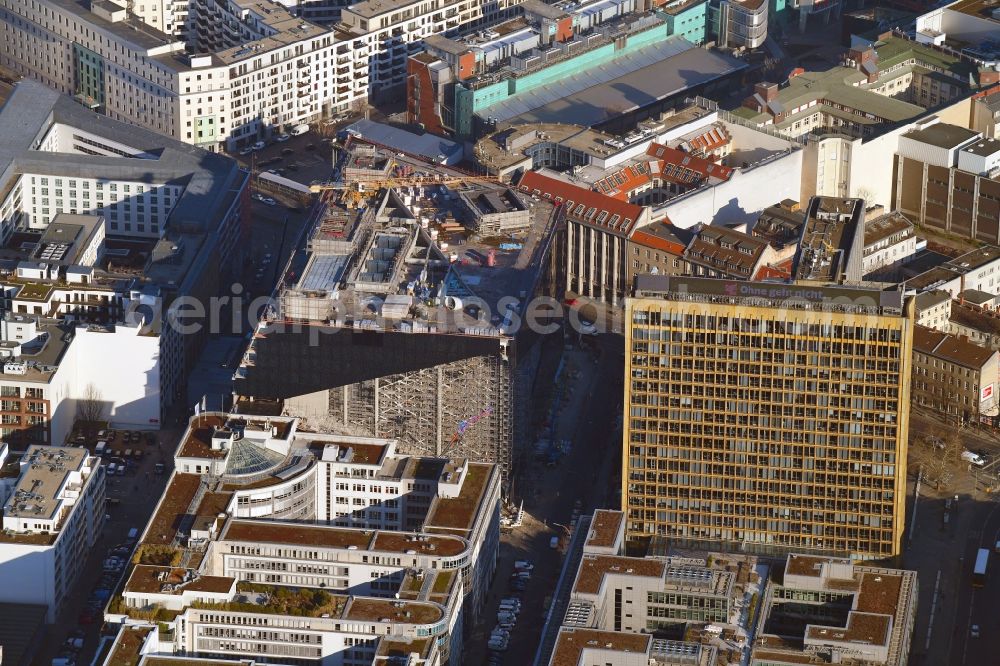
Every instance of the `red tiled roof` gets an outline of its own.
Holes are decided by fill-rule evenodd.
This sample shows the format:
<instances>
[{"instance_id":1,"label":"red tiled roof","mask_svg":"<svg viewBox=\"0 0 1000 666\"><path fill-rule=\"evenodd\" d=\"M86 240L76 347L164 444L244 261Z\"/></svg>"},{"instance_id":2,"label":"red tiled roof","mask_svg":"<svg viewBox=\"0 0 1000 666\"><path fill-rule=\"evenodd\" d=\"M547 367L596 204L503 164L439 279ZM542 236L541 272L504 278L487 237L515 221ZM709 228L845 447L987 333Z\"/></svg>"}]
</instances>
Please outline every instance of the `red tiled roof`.
<instances>
[{"instance_id":1,"label":"red tiled roof","mask_svg":"<svg viewBox=\"0 0 1000 666\"><path fill-rule=\"evenodd\" d=\"M711 126L711 128L699 135L682 143L686 150L690 152L696 152L701 151L707 153L712 151L727 144L732 139L724 127Z\"/></svg>"},{"instance_id":2,"label":"red tiled roof","mask_svg":"<svg viewBox=\"0 0 1000 666\"><path fill-rule=\"evenodd\" d=\"M627 201L635 190L651 182L653 178L659 171L659 162L653 161L649 162L641 162L629 165L594 183L592 189L614 198Z\"/></svg>"},{"instance_id":3,"label":"red tiled roof","mask_svg":"<svg viewBox=\"0 0 1000 666\"><path fill-rule=\"evenodd\" d=\"M981 99L990 96L994 94L1000 93L1000 85L997 85L985 90L977 93L973 95L973 99Z\"/></svg>"},{"instance_id":4,"label":"red tiled roof","mask_svg":"<svg viewBox=\"0 0 1000 666\"><path fill-rule=\"evenodd\" d=\"M683 256L686 246L685 244L676 240L672 240L648 231L649 227L643 227L635 231L631 237L631 241L637 244L647 247L667 252L676 256ZM665 226L672 227L668 222Z\"/></svg>"},{"instance_id":5,"label":"red tiled roof","mask_svg":"<svg viewBox=\"0 0 1000 666\"><path fill-rule=\"evenodd\" d=\"M647 154L662 161L663 165L661 170L664 176L672 176L679 179L680 183L692 183L707 178L713 178L723 181L728 180L732 174L732 169L715 163L703 158L691 155L683 151L652 142L647 150Z\"/></svg>"},{"instance_id":6,"label":"red tiled roof","mask_svg":"<svg viewBox=\"0 0 1000 666\"><path fill-rule=\"evenodd\" d=\"M532 171L528 171L521 177L517 188L526 193L539 195L564 206L566 216L576 221L623 236L627 236L639 219L643 216L644 208L573 184Z\"/></svg>"},{"instance_id":7,"label":"red tiled roof","mask_svg":"<svg viewBox=\"0 0 1000 666\"><path fill-rule=\"evenodd\" d=\"M787 279L791 278L791 261L787 262L783 262L779 264L762 266L752 279L755 280L778 279Z\"/></svg>"}]
</instances>

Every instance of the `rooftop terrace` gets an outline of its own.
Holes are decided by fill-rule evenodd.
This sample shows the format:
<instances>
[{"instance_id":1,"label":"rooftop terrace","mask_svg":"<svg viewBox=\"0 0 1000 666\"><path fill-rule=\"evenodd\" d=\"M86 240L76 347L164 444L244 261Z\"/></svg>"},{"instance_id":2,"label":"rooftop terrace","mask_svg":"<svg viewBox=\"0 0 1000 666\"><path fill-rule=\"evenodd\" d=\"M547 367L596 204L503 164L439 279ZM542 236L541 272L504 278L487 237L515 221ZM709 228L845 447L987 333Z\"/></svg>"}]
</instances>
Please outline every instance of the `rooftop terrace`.
<instances>
[{"instance_id":1,"label":"rooftop terrace","mask_svg":"<svg viewBox=\"0 0 1000 666\"><path fill-rule=\"evenodd\" d=\"M138 593L171 594L180 594L186 591L224 593L231 591L236 583L236 578L216 576L202 576L190 570L179 568L144 565L136 565L133 570L124 588L126 592Z\"/></svg>"},{"instance_id":2,"label":"rooftop terrace","mask_svg":"<svg viewBox=\"0 0 1000 666\"><path fill-rule=\"evenodd\" d=\"M594 516L590 526L591 531L586 542L586 546L600 547L609 548L613 546L624 519L624 515L621 511L605 510L599 510L594 512Z\"/></svg>"},{"instance_id":3,"label":"rooftop terrace","mask_svg":"<svg viewBox=\"0 0 1000 666\"><path fill-rule=\"evenodd\" d=\"M469 463L467 472L459 496L451 498L436 497L432 504L425 524L425 528L443 528L461 530L471 529L476 515L480 508L484 493L493 468L487 464Z\"/></svg>"},{"instance_id":4,"label":"rooftop terrace","mask_svg":"<svg viewBox=\"0 0 1000 666\"><path fill-rule=\"evenodd\" d=\"M652 637L647 634L638 634L563 627L559 632L549 666L579 666L584 663L582 657L585 650L602 650L643 655L647 653ZM641 663L646 663L644 658Z\"/></svg>"},{"instance_id":5,"label":"rooftop terrace","mask_svg":"<svg viewBox=\"0 0 1000 666\"><path fill-rule=\"evenodd\" d=\"M201 482L201 475L193 474L175 473L163 494L161 501L148 526L143 544L168 545L172 543L183 518L187 515L188 508L194 499Z\"/></svg>"},{"instance_id":6,"label":"rooftop terrace","mask_svg":"<svg viewBox=\"0 0 1000 666\"><path fill-rule=\"evenodd\" d=\"M606 575L614 574L663 579L666 569L666 564L663 560L642 558L592 555L585 555L581 561L574 587L574 593L581 594L597 594Z\"/></svg>"},{"instance_id":7,"label":"rooftop terrace","mask_svg":"<svg viewBox=\"0 0 1000 666\"><path fill-rule=\"evenodd\" d=\"M467 550L467 543L462 539L454 536L417 534L404 532L374 531L322 526L307 526L299 524L234 519L229 521L221 536L222 540L230 541L322 546L335 548L397 553L432 554L446 557L459 554Z\"/></svg>"},{"instance_id":8,"label":"rooftop terrace","mask_svg":"<svg viewBox=\"0 0 1000 666\"><path fill-rule=\"evenodd\" d=\"M151 627L131 627L127 626L122 628L115 641L113 649L104 666L137 666L142 658L140 652L148 634L155 628Z\"/></svg>"},{"instance_id":9,"label":"rooftop terrace","mask_svg":"<svg viewBox=\"0 0 1000 666\"><path fill-rule=\"evenodd\" d=\"M391 622L415 624L432 624L439 621L444 615L442 608L435 604L421 602L401 601L368 597L352 597L342 616L344 620L379 622L387 621Z\"/></svg>"},{"instance_id":10,"label":"rooftop terrace","mask_svg":"<svg viewBox=\"0 0 1000 666\"><path fill-rule=\"evenodd\" d=\"M20 460L21 472L13 492L3 507L4 529L0 534L0 542L27 543L39 545L55 542L60 525L56 524L45 530L13 531L15 519L31 519L50 522L55 521L60 522L65 516L56 515L59 510L66 507L66 502L89 480L81 478L78 486L71 487L70 474L82 472L89 453L81 448L31 446Z\"/></svg>"}]
</instances>

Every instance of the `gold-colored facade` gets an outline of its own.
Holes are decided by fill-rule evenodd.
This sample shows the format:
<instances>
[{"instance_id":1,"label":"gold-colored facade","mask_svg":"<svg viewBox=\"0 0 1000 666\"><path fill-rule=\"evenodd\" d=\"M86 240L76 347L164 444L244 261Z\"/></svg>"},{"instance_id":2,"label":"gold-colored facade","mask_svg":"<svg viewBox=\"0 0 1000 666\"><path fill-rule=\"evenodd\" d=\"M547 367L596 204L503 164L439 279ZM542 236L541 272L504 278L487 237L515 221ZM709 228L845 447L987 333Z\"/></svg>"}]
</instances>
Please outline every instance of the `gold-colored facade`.
<instances>
[{"instance_id":1,"label":"gold-colored facade","mask_svg":"<svg viewBox=\"0 0 1000 666\"><path fill-rule=\"evenodd\" d=\"M900 554L904 521L910 371L914 314L912 298L904 304L902 294L862 290L651 276L626 303L626 364L622 498L628 540L640 541L657 536L690 546L727 547L765 553L816 551L865 559L882 559Z\"/></svg>"}]
</instances>

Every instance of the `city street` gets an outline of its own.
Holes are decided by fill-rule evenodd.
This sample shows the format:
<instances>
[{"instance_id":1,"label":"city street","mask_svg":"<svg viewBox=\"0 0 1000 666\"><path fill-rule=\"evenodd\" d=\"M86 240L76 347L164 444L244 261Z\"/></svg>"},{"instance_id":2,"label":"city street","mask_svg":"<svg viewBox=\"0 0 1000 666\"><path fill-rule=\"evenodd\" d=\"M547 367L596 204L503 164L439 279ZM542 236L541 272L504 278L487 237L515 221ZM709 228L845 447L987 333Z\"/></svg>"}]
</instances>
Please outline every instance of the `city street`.
<instances>
[{"instance_id":1,"label":"city street","mask_svg":"<svg viewBox=\"0 0 1000 666\"><path fill-rule=\"evenodd\" d=\"M988 462L983 471L961 461L950 462L945 475L947 481L938 488L926 481L920 484L920 497L913 503L913 482L908 493L908 535L902 567L918 571L920 588L916 623L910 661L915 666L992 664L992 656L1000 652L1000 622L990 601L1000 597L1000 582L996 577L1000 560L992 561L988 570L986 588L972 588L971 575L978 547L992 548L1000 536L1000 497L985 492L986 484L982 480L990 476L1000 458L1000 442L991 432L970 428L956 429L921 411L911 412L911 437L910 476L915 479L922 464L941 453L923 442L924 435L955 433L962 448L985 453ZM972 638L971 628L976 623L980 628L980 638Z\"/></svg>"},{"instance_id":2,"label":"city street","mask_svg":"<svg viewBox=\"0 0 1000 666\"><path fill-rule=\"evenodd\" d=\"M162 493L173 467L173 451L180 434L174 429L155 431L156 444L139 443L144 453L125 476L107 477L107 499L119 501L112 507L110 502L106 513L109 517L100 536L91 550L89 558L78 577L75 592L68 597L55 624L47 628L46 639L36 658L37 664L48 664L58 654L70 633L79 628L86 631L84 646L76 660L78 664L89 664L99 644L102 618L91 624L79 625L78 619L92 591L103 574L103 562L107 558L109 549L125 542L130 529L136 528L141 534ZM157 462L165 465L165 472L158 476L153 470Z\"/></svg>"},{"instance_id":3,"label":"city street","mask_svg":"<svg viewBox=\"0 0 1000 666\"><path fill-rule=\"evenodd\" d=\"M613 507L620 478L617 461L620 451L620 432L616 427L621 398L621 336L606 335L586 340L584 349L576 344L569 352L562 349L560 336L547 341L536 385L546 391L555 388L546 379L554 372L560 352L564 363L558 383L567 389L555 427L556 439L569 439L572 447L553 468L536 459L531 447L540 434L530 441L515 486L515 503L524 499L524 524L503 536L492 594L479 626L475 627L466 644L466 664L486 664L486 642L495 624L499 600L509 595L508 582L516 560L531 560L535 567L526 590L522 594L522 610L512 632L504 663L519 666L532 664L540 639L551 594L559 577L576 500L581 500L580 513L585 516L596 508ZM560 549L552 550L549 544L551 536L561 536Z\"/></svg>"}]
</instances>

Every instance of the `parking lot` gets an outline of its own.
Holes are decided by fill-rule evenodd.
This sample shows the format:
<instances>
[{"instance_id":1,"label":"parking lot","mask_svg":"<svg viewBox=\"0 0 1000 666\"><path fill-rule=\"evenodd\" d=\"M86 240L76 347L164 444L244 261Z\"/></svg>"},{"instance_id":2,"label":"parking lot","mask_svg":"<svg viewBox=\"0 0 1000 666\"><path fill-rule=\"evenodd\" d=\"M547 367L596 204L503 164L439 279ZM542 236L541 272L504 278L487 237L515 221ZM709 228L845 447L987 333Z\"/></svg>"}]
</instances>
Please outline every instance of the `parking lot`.
<instances>
[{"instance_id":1,"label":"parking lot","mask_svg":"<svg viewBox=\"0 0 1000 666\"><path fill-rule=\"evenodd\" d=\"M306 134L290 137L287 141L281 142L274 141L259 150L229 155L245 166L250 168L253 173L270 172L307 185L312 182L329 180L332 172L330 143L325 135L314 129ZM335 126L330 126L329 137L335 134Z\"/></svg>"},{"instance_id":2,"label":"parking lot","mask_svg":"<svg viewBox=\"0 0 1000 666\"><path fill-rule=\"evenodd\" d=\"M108 441L103 459L107 474L106 513L103 528L77 580L75 591L67 599L55 624L48 627L45 643L39 650L35 663L50 664L59 654L65 657L64 666L89 664L99 646L103 608L121 581L122 572L135 544L135 538L130 538L130 533L141 534L161 494L172 468L173 447L179 438L176 430L158 431L118 431L113 438L98 439L96 435L88 436L82 444L92 452L96 450L99 441ZM78 431L70 435L68 445L80 445ZM116 470L113 477L108 470L113 462ZM162 465L162 471L157 473L158 465ZM118 473L119 465L125 470Z\"/></svg>"}]
</instances>

